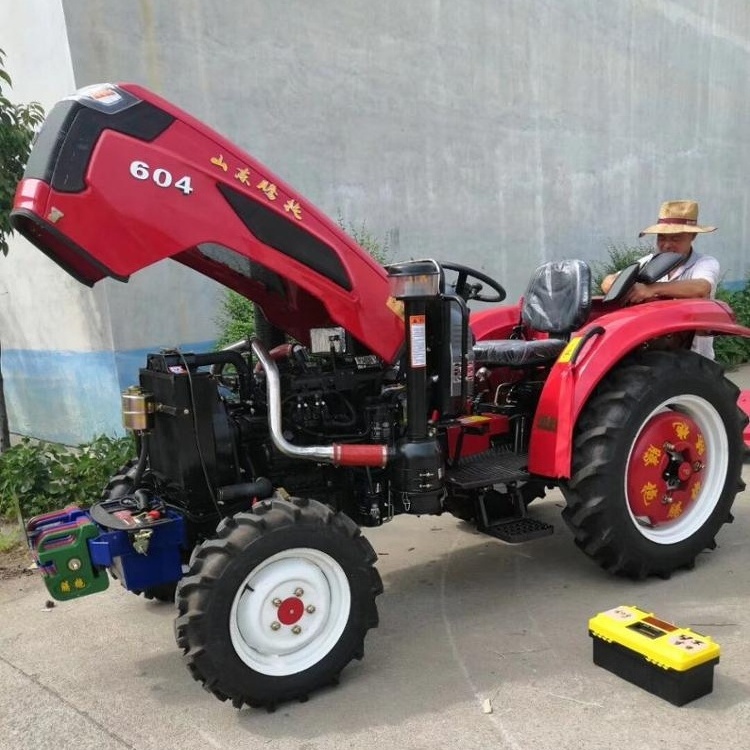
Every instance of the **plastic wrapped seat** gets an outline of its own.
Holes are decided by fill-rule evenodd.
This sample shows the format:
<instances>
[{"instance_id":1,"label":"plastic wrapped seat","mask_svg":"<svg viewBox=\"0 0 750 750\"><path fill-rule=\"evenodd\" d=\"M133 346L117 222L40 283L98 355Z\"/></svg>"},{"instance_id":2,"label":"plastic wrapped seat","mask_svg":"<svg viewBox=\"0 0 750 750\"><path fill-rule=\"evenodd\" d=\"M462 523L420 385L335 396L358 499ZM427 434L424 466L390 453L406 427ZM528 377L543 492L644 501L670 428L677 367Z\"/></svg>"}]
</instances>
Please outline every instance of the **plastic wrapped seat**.
<instances>
[{"instance_id":1,"label":"plastic wrapped seat","mask_svg":"<svg viewBox=\"0 0 750 750\"><path fill-rule=\"evenodd\" d=\"M589 266L582 260L549 261L535 270L524 296L520 319L524 326L533 330L548 333L550 338L529 340L519 339L487 340L476 342L473 348L476 363L499 366L524 367L554 362L564 348L571 332L575 331L588 319L591 303L591 274Z\"/></svg>"}]
</instances>

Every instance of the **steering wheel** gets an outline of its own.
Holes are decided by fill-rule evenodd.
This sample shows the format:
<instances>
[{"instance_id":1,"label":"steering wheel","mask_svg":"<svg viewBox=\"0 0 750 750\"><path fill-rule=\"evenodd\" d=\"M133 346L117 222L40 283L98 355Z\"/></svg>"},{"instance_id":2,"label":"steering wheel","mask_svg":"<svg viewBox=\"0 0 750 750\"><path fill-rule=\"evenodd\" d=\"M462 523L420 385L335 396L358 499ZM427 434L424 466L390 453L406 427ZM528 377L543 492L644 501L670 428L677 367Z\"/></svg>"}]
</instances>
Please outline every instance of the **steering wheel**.
<instances>
[{"instance_id":1,"label":"steering wheel","mask_svg":"<svg viewBox=\"0 0 750 750\"><path fill-rule=\"evenodd\" d=\"M502 302L506 297L506 293L503 287L495 280L483 273L467 266L446 262L440 262L441 267L445 270L453 271L458 274L454 285L455 293L466 301L473 300L490 303ZM495 296L488 296L480 293L484 284L495 292ZM474 279L482 283L466 283L469 278Z\"/></svg>"}]
</instances>

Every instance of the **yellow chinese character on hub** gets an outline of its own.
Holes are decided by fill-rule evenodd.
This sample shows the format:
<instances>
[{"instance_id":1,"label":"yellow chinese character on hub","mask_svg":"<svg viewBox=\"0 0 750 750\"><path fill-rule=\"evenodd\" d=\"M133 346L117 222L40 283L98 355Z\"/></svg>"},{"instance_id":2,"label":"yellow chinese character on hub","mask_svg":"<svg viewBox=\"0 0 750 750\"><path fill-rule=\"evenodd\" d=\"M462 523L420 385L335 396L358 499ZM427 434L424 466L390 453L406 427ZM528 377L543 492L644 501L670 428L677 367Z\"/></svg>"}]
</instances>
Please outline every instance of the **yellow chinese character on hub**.
<instances>
[{"instance_id":1,"label":"yellow chinese character on hub","mask_svg":"<svg viewBox=\"0 0 750 750\"><path fill-rule=\"evenodd\" d=\"M210 162L221 169L226 173L228 169L228 166L224 159L222 154L217 157L211 157Z\"/></svg>"},{"instance_id":2,"label":"yellow chinese character on hub","mask_svg":"<svg viewBox=\"0 0 750 750\"><path fill-rule=\"evenodd\" d=\"M250 180L249 176L250 172L249 168L245 167L246 168L238 169L235 175L235 179L239 180L242 183L249 186Z\"/></svg>"},{"instance_id":3,"label":"yellow chinese character on hub","mask_svg":"<svg viewBox=\"0 0 750 750\"><path fill-rule=\"evenodd\" d=\"M299 204L295 201L290 199L284 206L284 210L288 212L292 213L297 220L302 220L301 208Z\"/></svg>"},{"instance_id":4,"label":"yellow chinese character on hub","mask_svg":"<svg viewBox=\"0 0 750 750\"><path fill-rule=\"evenodd\" d=\"M702 434L699 434L696 443L695 448L698 455L702 457L705 451L705 442Z\"/></svg>"},{"instance_id":5,"label":"yellow chinese character on hub","mask_svg":"<svg viewBox=\"0 0 750 750\"><path fill-rule=\"evenodd\" d=\"M264 193L269 200L276 200L278 190L276 185L264 179L256 186L260 190Z\"/></svg>"},{"instance_id":6,"label":"yellow chinese character on hub","mask_svg":"<svg viewBox=\"0 0 750 750\"><path fill-rule=\"evenodd\" d=\"M69 582L64 580L65 581L62 581L60 585L60 589L62 593L70 593L71 589Z\"/></svg>"},{"instance_id":7,"label":"yellow chinese character on hub","mask_svg":"<svg viewBox=\"0 0 750 750\"><path fill-rule=\"evenodd\" d=\"M643 459L644 465L649 466L654 466L658 465L660 459L662 455L662 450L652 444L648 448L643 455Z\"/></svg>"},{"instance_id":8,"label":"yellow chinese character on hub","mask_svg":"<svg viewBox=\"0 0 750 750\"><path fill-rule=\"evenodd\" d=\"M86 587L86 583L85 582L82 578L79 577L74 580L74 585L76 589L82 589Z\"/></svg>"},{"instance_id":9,"label":"yellow chinese character on hub","mask_svg":"<svg viewBox=\"0 0 750 750\"><path fill-rule=\"evenodd\" d=\"M673 425L675 432L677 436L680 440L686 440L690 433L690 430L688 426L685 422L674 422Z\"/></svg>"},{"instance_id":10,"label":"yellow chinese character on hub","mask_svg":"<svg viewBox=\"0 0 750 750\"><path fill-rule=\"evenodd\" d=\"M671 504L668 511L667 515L669 519L673 519L678 517L683 513L682 502L678 501Z\"/></svg>"},{"instance_id":11,"label":"yellow chinese character on hub","mask_svg":"<svg viewBox=\"0 0 750 750\"><path fill-rule=\"evenodd\" d=\"M702 483L698 480L693 486L691 490L691 499L694 500L696 499L699 493L702 488Z\"/></svg>"},{"instance_id":12,"label":"yellow chinese character on hub","mask_svg":"<svg viewBox=\"0 0 750 750\"><path fill-rule=\"evenodd\" d=\"M653 482L648 482L642 487L641 492L643 500L645 505L647 505L651 502L656 499L657 495L657 487Z\"/></svg>"}]
</instances>

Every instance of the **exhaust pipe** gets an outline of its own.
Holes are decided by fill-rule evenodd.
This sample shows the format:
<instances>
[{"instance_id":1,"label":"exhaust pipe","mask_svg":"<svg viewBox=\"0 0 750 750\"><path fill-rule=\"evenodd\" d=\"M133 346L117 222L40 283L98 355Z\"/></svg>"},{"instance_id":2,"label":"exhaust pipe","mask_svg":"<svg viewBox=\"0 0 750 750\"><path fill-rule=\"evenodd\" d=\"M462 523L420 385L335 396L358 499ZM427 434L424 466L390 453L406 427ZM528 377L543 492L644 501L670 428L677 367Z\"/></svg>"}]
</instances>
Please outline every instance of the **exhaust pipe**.
<instances>
[{"instance_id":1,"label":"exhaust pipe","mask_svg":"<svg viewBox=\"0 0 750 750\"><path fill-rule=\"evenodd\" d=\"M281 388L278 367L266 349L258 339L251 339L251 348L258 359L266 374L269 428L273 443L280 452L291 457L346 466L356 466L385 467L389 458L389 447L383 444L335 444L324 446L296 446L286 440L282 434L281 413Z\"/></svg>"}]
</instances>

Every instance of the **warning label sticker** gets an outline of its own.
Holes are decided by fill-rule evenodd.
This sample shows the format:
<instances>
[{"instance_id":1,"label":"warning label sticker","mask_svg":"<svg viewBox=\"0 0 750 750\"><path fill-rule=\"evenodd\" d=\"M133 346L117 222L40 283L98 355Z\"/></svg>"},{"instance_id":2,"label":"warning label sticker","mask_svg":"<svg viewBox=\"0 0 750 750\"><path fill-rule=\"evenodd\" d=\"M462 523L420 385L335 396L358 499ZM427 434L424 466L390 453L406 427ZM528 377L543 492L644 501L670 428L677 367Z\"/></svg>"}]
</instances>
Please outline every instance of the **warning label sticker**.
<instances>
[{"instance_id":1,"label":"warning label sticker","mask_svg":"<svg viewBox=\"0 0 750 750\"><path fill-rule=\"evenodd\" d=\"M410 318L410 342L411 364L411 368L422 368L426 367L426 336L425 315L412 315Z\"/></svg>"}]
</instances>

